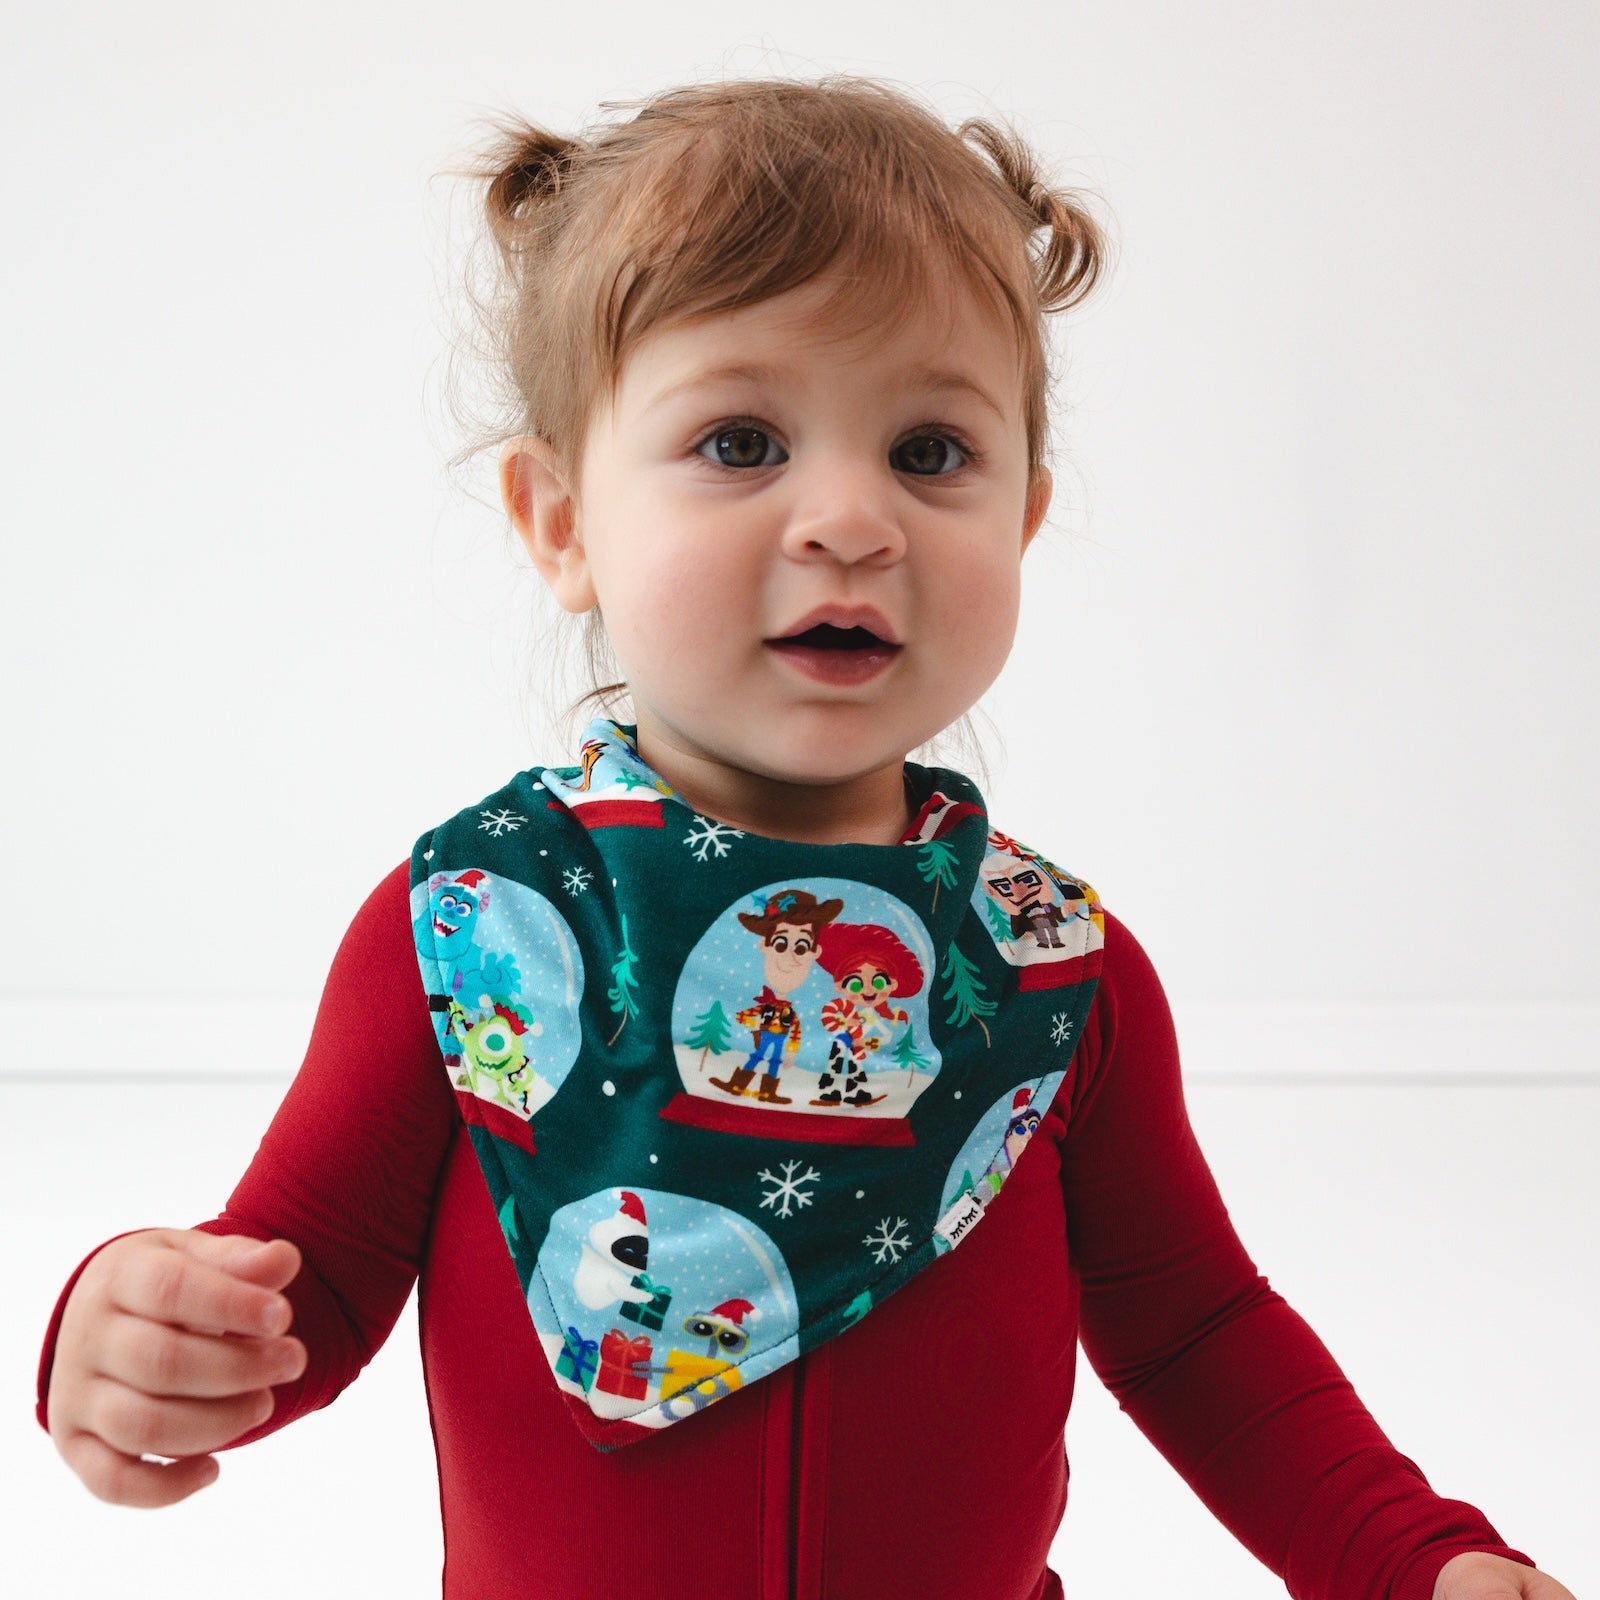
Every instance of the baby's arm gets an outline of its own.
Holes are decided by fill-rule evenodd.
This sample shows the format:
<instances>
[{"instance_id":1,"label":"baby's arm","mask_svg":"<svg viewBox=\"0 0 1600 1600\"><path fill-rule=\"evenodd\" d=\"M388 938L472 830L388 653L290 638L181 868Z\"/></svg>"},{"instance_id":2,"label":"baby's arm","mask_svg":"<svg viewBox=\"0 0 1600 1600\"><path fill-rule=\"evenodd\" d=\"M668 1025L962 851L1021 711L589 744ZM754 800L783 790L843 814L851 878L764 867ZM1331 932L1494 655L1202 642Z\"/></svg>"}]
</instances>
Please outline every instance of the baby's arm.
<instances>
[{"instance_id":1,"label":"baby's arm","mask_svg":"<svg viewBox=\"0 0 1600 1600\"><path fill-rule=\"evenodd\" d=\"M1316 1334L1261 1276L1237 1236L1187 1118L1170 1010L1149 958L1125 928L1108 916L1105 973L1083 1044L1092 1068L1074 1087L1062 1168L1071 1250L1081 1276L1081 1341L1094 1369L1128 1414L1230 1531L1304 1600L1430 1600L1439 1570L1460 1551L1484 1551L1532 1567L1531 1559L1508 1547L1476 1507L1435 1495L1418 1467L1393 1447Z\"/></svg>"},{"instance_id":2,"label":"baby's arm","mask_svg":"<svg viewBox=\"0 0 1600 1600\"><path fill-rule=\"evenodd\" d=\"M439 1170L458 1123L412 946L406 862L384 878L357 913L333 960L303 1064L223 1215L192 1230L153 1230L120 1237L91 1254L64 1290L47 1334L39 1374L39 1417L74 1470L102 1497L140 1504L170 1504L216 1476L204 1452L246 1442L330 1402L366 1364L397 1320L420 1267ZM287 1303L293 1337L251 1335L249 1317ZM237 1235L278 1243L251 1264ZM139 1453L189 1456L172 1469L139 1462ZM262 1388L270 1389L273 1409L259 1420ZM206 1331L180 1334L175 1324Z\"/></svg>"}]
</instances>

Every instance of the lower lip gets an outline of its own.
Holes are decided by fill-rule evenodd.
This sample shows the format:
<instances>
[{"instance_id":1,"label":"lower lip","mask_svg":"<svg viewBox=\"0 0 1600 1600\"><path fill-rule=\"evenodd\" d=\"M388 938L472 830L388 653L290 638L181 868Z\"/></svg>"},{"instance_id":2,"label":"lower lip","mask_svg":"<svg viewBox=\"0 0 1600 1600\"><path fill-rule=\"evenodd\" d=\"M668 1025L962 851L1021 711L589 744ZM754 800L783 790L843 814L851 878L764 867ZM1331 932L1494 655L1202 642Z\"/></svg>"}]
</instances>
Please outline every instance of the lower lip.
<instances>
[{"instance_id":1,"label":"lower lip","mask_svg":"<svg viewBox=\"0 0 1600 1600\"><path fill-rule=\"evenodd\" d=\"M830 650L789 643L776 643L768 646L813 680L831 685L850 686L867 682L885 670L899 652L899 646L887 646L856 650Z\"/></svg>"}]
</instances>

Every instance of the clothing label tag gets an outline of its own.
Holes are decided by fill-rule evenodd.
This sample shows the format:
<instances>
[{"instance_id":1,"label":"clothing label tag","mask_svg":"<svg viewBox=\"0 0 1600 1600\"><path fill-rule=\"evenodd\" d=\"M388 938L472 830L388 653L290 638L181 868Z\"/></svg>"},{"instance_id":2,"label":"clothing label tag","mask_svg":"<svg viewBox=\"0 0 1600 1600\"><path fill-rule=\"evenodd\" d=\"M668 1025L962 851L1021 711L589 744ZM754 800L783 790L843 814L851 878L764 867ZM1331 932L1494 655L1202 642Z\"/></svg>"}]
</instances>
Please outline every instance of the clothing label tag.
<instances>
[{"instance_id":1,"label":"clothing label tag","mask_svg":"<svg viewBox=\"0 0 1600 1600\"><path fill-rule=\"evenodd\" d=\"M935 1231L942 1236L953 1249L983 1216L983 1211L973 1194L964 1195L941 1217L934 1224Z\"/></svg>"}]
</instances>

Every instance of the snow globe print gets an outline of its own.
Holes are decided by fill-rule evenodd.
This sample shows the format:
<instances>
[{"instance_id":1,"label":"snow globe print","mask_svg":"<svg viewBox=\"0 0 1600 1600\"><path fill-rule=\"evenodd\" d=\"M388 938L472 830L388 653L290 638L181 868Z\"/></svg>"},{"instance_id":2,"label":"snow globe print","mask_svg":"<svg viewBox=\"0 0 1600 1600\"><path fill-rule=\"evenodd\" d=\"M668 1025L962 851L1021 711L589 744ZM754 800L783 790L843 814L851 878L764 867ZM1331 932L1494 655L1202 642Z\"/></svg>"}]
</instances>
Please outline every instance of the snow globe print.
<instances>
[{"instance_id":1,"label":"snow globe print","mask_svg":"<svg viewBox=\"0 0 1600 1600\"><path fill-rule=\"evenodd\" d=\"M528 1289L528 1309L558 1384L591 1439L607 1440L621 1425L656 1430L697 1413L792 1359L797 1350L800 1304L782 1253L766 1231L738 1211L694 1197L656 1188L609 1186L556 1210Z\"/></svg>"},{"instance_id":2,"label":"snow globe print","mask_svg":"<svg viewBox=\"0 0 1600 1600\"><path fill-rule=\"evenodd\" d=\"M583 986L583 962L571 929L546 897L518 881L473 867L432 872L410 890L414 941L443 1060L464 1119L533 1154L532 1118L552 1099L578 1059L581 1043L579 1004Z\"/></svg>"},{"instance_id":3,"label":"snow globe print","mask_svg":"<svg viewBox=\"0 0 1600 1600\"><path fill-rule=\"evenodd\" d=\"M671 1039L682 1088L659 1113L665 1119L729 1133L831 1144L912 1145L909 1110L938 1076L941 1058L929 1035L928 998L935 950L930 932L910 906L880 887L849 878L809 877L765 883L725 908L692 947L678 977L671 1013Z\"/></svg>"}]
</instances>

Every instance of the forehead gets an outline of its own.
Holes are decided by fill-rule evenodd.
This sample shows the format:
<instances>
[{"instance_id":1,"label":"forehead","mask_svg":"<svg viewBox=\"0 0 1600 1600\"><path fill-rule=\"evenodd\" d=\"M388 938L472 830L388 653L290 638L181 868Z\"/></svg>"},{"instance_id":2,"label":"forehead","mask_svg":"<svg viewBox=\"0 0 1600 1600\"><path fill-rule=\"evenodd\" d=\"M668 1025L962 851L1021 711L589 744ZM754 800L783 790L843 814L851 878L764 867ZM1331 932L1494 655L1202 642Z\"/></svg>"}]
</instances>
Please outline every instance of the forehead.
<instances>
[{"instance_id":1,"label":"forehead","mask_svg":"<svg viewBox=\"0 0 1600 1600\"><path fill-rule=\"evenodd\" d=\"M997 313L950 273L939 274L900 313L894 327L840 328L834 319L841 306L848 308L848 285L835 273L826 273L796 289L749 306L669 322L649 331L627 357L617 385L617 415L646 419L728 388L779 389L797 394L836 395L843 380L857 398L864 392L888 402L913 392L962 398L1005 425L1021 428L1021 368L1013 334Z\"/></svg>"},{"instance_id":2,"label":"forehead","mask_svg":"<svg viewBox=\"0 0 1600 1600\"><path fill-rule=\"evenodd\" d=\"M787 934L792 938L803 936L809 939L813 936L810 925L785 922L779 922L770 937L774 938Z\"/></svg>"},{"instance_id":3,"label":"forehead","mask_svg":"<svg viewBox=\"0 0 1600 1600\"><path fill-rule=\"evenodd\" d=\"M1037 869L1024 865L1020 865L1013 869L987 876L986 881L993 886L1020 882L1031 883L1041 881Z\"/></svg>"}]
</instances>

